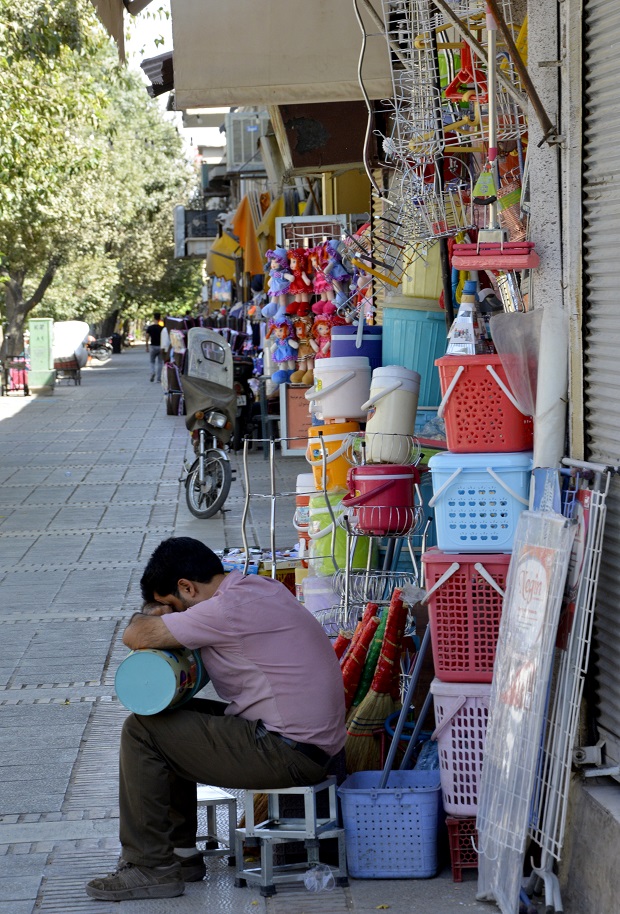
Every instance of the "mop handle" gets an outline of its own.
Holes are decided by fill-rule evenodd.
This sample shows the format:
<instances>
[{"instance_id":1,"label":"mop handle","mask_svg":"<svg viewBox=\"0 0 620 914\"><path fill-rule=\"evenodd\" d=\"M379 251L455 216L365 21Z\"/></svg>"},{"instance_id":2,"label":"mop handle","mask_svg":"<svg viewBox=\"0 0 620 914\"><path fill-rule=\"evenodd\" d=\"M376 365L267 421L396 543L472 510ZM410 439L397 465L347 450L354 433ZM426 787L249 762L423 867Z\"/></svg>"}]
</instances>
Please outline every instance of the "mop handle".
<instances>
[{"instance_id":1,"label":"mop handle","mask_svg":"<svg viewBox=\"0 0 620 914\"><path fill-rule=\"evenodd\" d=\"M399 768L399 770L406 770L415 747L418 738L421 731L432 701L432 693L429 691L426 696L424 702L417 719L416 724L411 736Z\"/></svg>"},{"instance_id":2,"label":"mop handle","mask_svg":"<svg viewBox=\"0 0 620 914\"><path fill-rule=\"evenodd\" d=\"M524 415L528 415L520 406L513 394L501 379L495 370L492 365L486 365L486 368L500 388L516 409Z\"/></svg>"},{"instance_id":3,"label":"mop handle","mask_svg":"<svg viewBox=\"0 0 620 914\"><path fill-rule=\"evenodd\" d=\"M458 468L439 489L431 498L428 503L429 507L433 507L436 503L443 492L453 481L462 471L462 468Z\"/></svg>"},{"instance_id":4,"label":"mop handle","mask_svg":"<svg viewBox=\"0 0 620 914\"><path fill-rule=\"evenodd\" d=\"M444 411L448 400L460 376L465 369L465 365L460 365L457 370L444 395L437 412L438 418L443 417Z\"/></svg>"},{"instance_id":5,"label":"mop handle","mask_svg":"<svg viewBox=\"0 0 620 914\"><path fill-rule=\"evenodd\" d=\"M499 595L503 598L505 597L505 592L497 583L481 563L475 563L474 567L478 574L482 577L496 590Z\"/></svg>"},{"instance_id":6,"label":"mop handle","mask_svg":"<svg viewBox=\"0 0 620 914\"><path fill-rule=\"evenodd\" d=\"M423 598L422 603L427 603L432 594L442 586L455 572L459 570L460 566L459 562L453 562L451 565L436 582L426 593L425 597Z\"/></svg>"},{"instance_id":7,"label":"mop handle","mask_svg":"<svg viewBox=\"0 0 620 914\"><path fill-rule=\"evenodd\" d=\"M512 497L527 507L529 505L529 501L518 494L505 483L492 468L488 467L485 469L493 479Z\"/></svg>"},{"instance_id":8,"label":"mop handle","mask_svg":"<svg viewBox=\"0 0 620 914\"><path fill-rule=\"evenodd\" d=\"M419 679L423 660L430 641L430 626L427 625L420 647L417 653L414 667L394 732L388 755L386 759L378 789L384 789L391 771L409 710L411 706L414 692Z\"/></svg>"}]
</instances>

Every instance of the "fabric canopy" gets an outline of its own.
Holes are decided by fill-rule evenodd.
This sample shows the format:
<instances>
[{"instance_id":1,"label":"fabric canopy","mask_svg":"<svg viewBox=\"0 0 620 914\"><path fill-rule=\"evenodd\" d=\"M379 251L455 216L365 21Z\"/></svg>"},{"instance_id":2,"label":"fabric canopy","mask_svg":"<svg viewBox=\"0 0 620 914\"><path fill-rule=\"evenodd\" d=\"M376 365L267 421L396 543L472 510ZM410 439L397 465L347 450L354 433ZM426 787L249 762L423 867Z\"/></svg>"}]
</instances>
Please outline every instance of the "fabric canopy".
<instances>
[{"instance_id":1,"label":"fabric canopy","mask_svg":"<svg viewBox=\"0 0 620 914\"><path fill-rule=\"evenodd\" d=\"M228 234L224 233L215 240L207 257L207 271L209 275L216 276L224 279L231 280L235 280L235 257L241 257L241 251L239 243Z\"/></svg>"},{"instance_id":2,"label":"fabric canopy","mask_svg":"<svg viewBox=\"0 0 620 914\"><path fill-rule=\"evenodd\" d=\"M250 201L247 195L242 200L235 213L232 222L232 228L238 239L244 255L244 271L254 275L263 274L263 259L260 252L257 239L255 225L252 213Z\"/></svg>"},{"instance_id":3,"label":"fabric canopy","mask_svg":"<svg viewBox=\"0 0 620 914\"><path fill-rule=\"evenodd\" d=\"M264 259L267 250L276 248L276 218L286 216L284 196L280 196L273 201L265 213L256 230L256 234L260 251Z\"/></svg>"}]
</instances>

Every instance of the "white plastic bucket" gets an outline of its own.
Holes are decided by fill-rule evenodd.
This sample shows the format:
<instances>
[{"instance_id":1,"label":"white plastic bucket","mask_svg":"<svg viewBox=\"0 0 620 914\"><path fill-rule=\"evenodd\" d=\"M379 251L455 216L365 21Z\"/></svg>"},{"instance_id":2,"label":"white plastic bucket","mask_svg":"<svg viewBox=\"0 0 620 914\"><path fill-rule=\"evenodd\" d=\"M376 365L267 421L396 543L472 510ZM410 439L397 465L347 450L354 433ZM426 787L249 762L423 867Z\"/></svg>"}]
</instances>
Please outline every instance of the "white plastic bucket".
<instances>
[{"instance_id":1,"label":"white plastic bucket","mask_svg":"<svg viewBox=\"0 0 620 914\"><path fill-rule=\"evenodd\" d=\"M326 420L365 419L366 411L362 405L368 398L370 393L371 367L367 357L359 356L355 357L332 357L316 360L314 368L314 384L305 394L306 399L313 401L312 410L316 418Z\"/></svg>"},{"instance_id":2,"label":"white plastic bucket","mask_svg":"<svg viewBox=\"0 0 620 914\"><path fill-rule=\"evenodd\" d=\"M404 464L408 462L415 423L421 378L418 372L399 366L383 366L373 372L369 399L362 405L368 412L365 440L366 444L366 459L368 463Z\"/></svg>"}]
</instances>

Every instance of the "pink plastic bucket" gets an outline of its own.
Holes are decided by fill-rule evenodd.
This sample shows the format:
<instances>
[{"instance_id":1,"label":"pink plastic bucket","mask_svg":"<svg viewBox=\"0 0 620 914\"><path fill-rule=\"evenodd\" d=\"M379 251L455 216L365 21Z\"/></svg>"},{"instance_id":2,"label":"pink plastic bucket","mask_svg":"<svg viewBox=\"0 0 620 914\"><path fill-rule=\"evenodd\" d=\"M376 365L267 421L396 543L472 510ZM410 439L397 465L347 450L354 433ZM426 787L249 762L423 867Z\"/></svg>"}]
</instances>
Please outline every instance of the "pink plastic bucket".
<instances>
[{"instance_id":1,"label":"pink plastic bucket","mask_svg":"<svg viewBox=\"0 0 620 914\"><path fill-rule=\"evenodd\" d=\"M419 482L419 475L416 467L401 465L368 465L351 467L347 475L348 494L341 500L344 507L351 509L352 528L357 532L367 535L381 536L408 532L414 524L415 516L415 484Z\"/></svg>"}]
</instances>

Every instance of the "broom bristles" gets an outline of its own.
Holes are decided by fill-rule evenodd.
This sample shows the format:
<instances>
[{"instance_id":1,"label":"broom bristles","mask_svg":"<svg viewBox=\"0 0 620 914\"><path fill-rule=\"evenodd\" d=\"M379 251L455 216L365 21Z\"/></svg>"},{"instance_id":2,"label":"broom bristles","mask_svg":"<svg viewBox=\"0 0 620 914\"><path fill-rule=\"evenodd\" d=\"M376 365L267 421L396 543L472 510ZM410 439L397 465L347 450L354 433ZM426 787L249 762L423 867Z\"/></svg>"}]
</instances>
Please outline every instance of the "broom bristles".
<instances>
[{"instance_id":1,"label":"broom bristles","mask_svg":"<svg viewBox=\"0 0 620 914\"><path fill-rule=\"evenodd\" d=\"M385 721L396 708L396 704L389 693L378 693L371 690L354 710L355 712L347 726L347 736L345 744L346 763L348 773L364 770L375 770L379 768L381 755L379 741L374 735L377 730L384 726Z\"/></svg>"}]
</instances>

